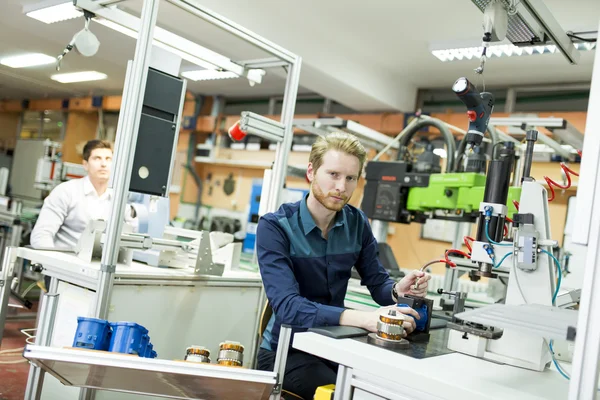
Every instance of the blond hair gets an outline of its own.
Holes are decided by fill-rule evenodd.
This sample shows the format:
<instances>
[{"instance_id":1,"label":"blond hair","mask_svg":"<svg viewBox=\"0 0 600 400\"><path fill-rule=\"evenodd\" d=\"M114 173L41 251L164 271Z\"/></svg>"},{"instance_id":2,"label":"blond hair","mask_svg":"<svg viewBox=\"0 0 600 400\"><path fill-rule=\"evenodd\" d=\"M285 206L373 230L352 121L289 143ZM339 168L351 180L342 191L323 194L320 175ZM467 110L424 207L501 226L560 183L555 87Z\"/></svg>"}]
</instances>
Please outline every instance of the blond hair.
<instances>
[{"instance_id":1,"label":"blond hair","mask_svg":"<svg viewBox=\"0 0 600 400\"><path fill-rule=\"evenodd\" d=\"M326 152L330 150L336 150L357 157L360 163L359 176L362 174L363 167L367 157L366 151L361 143L354 135L343 132L334 132L324 136L319 136L312 146L309 158L309 162L312 163L313 169L316 172L323 162L323 158Z\"/></svg>"}]
</instances>

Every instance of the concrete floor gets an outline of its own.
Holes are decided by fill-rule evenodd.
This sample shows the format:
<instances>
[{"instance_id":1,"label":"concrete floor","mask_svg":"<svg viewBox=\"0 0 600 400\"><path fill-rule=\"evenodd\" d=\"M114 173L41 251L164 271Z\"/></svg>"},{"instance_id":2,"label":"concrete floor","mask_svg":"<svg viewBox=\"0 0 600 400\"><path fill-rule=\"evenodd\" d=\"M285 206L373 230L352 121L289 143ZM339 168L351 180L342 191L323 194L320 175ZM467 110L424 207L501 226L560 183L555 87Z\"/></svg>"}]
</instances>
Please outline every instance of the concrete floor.
<instances>
[{"instance_id":1,"label":"concrete floor","mask_svg":"<svg viewBox=\"0 0 600 400\"><path fill-rule=\"evenodd\" d=\"M0 400L22 400L24 397L26 384L29 371L29 364L22 356L22 351L7 355L0 352ZM35 319L19 321L8 321L5 326L3 339L0 347L0 351L22 348L26 343L25 341L26 337L20 330L35 327ZM17 362L15 363L5 364L5 362ZM30 313L27 309L25 312Z\"/></svg>"}]
</instances>

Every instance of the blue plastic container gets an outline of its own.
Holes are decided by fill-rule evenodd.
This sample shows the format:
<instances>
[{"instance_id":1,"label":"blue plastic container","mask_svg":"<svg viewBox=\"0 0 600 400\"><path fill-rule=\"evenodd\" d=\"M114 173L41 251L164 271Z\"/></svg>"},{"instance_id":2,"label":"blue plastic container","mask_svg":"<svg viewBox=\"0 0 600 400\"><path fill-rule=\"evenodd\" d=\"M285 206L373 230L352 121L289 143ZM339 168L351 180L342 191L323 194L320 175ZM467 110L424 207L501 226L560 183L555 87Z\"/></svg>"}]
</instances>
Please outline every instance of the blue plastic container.
<instances>
[{"instance_id":1,"label":"blue plastic container","mask_svg":"<svg viewBox=\"0 0 600 400\"><path fill-rule=\"evenodd\" d=\"M128 354L136 354L142 356L146 350L146 345L148 342L148 330L139 324L131 322L116 322L110 324L113 330L111 340L110 339L109 351Z\"/></svg>"},{"instance_id":2,"label":"blue plastic container","mask_svg":"<svg viewBox=\"0 0 600 400\"><path fill-rule=\"evenodd\" d=\"M78 325L73 343L73 347L79 348L83 348L108 351L111 340L111 326L107 321L93 318L79 317L77 319Z\"/></svg>"},{"instance_id":3,"label":"blue plastic container","mask_svg":"<svg viewBox=\"0 0 600 400\"><path fill-rule=\"evenodd\" d=\"M152 346L150 342L150 337L146 334L142 336L142 338L141 343L139 351L139 356L142 357L146 357L146 355L148 351L148 346ZM150 351L152 350L151 348Z\"/></svg>"},{"instance_id":4,"label":"blue plastic container","mask_svg":"<svg viewBox=\"0 0 600 400\"><path fill-rule=\"evenodd\" d=\"M415 309L415 311L419 314L420 318L421 319L415 319L416 327L415 331L423 331L426 329L427 323L428 310L427 309L427 304L423 303L422 307ZM409 307L409 305L405 304L397 304L398 307ZM411 317L413 317L410 315L406 315Z\"/></svg>"},{"instance_id":5,"label":"blue plastic container","mask_svg":"<svg viewBox=\"0 0 600 400\"><path fill-rule=\"evenodd\" d=\"M153 346L152 343L149 343L146 348L146 350L143 356L143 357L148 358L156 358L157 354L156 351L153 350Z\"/></svg>"}]
</instances>

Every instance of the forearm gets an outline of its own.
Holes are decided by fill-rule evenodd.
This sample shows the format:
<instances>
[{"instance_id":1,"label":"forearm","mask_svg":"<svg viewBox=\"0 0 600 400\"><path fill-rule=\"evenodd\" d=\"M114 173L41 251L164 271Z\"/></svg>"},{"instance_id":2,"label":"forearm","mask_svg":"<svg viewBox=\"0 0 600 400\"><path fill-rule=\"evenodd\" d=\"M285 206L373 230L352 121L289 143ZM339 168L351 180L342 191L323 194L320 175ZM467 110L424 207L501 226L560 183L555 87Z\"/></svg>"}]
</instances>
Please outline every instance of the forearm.
<instances>
[{"instance_id":1,"label":"forearm","mask_svg":"<svg viewBox=\"0 0 600 400\"><path fill-rule=\"evenodd\" d=\"M30 243L34 248L50 247L54 247L54 236L51 232L40 229L34 229L31 234Z\"/></svg>"}]
</instances>

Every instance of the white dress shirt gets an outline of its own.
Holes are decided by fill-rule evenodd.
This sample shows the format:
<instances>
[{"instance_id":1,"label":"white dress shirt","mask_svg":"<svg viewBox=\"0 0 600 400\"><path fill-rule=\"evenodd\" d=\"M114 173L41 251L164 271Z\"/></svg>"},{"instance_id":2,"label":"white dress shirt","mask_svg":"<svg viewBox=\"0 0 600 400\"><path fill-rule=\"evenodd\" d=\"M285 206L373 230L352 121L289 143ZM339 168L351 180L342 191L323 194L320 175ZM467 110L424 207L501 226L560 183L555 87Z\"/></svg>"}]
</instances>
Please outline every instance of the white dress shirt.
<instances>
[{"instance_id":1,"label":"white dress shirt","mask_svg":"<svg viewBox=\"0 0 600 400\"><path fill-rule=\"evenodd\" d=\"M112 189L108 188L105 193L99 197L88 176L80 179L75 179L62 183L52 190L46 198L34 228L31 235L31 244L34 248L39 247L53 247L62 248L75 246L89 221L99 219L108 221L111 212L110 203L112 195ZM125 222L137 228L137 218L131 217L130 208L126 208Z\"/></svg>"}]
</instances>

